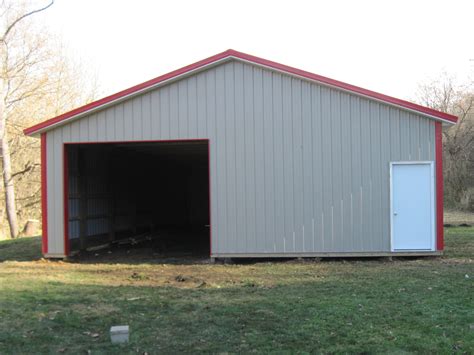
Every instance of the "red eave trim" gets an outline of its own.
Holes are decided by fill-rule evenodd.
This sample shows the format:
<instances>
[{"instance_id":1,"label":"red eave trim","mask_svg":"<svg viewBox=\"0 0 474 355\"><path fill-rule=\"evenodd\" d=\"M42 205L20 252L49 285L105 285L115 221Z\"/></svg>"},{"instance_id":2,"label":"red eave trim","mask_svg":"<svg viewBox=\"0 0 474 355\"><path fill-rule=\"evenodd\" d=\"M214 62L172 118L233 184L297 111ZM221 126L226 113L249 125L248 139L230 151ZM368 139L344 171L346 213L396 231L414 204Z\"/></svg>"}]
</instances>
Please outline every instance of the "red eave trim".
<instances>
[{"instance_id":1,"label":"red eave trim","mask_svg":"<svg viewBox=\"0 0 474 355\"><path fill-rule=\"evenodd\" d=\"M231 56L230 54L231 50L229 50L213 56L181 68L158 77L134 86L114 94L88 104L38 124L25 129L24 132L27 135L31 135L50 126L73 117L80 114L132 94L148 88L181 75L208 65Z\"/></svg>"},{"instance_id":2,"label":"red eave trim","mask_svg":"<svg viewBox=\"0 0 474 355\"><path fill-rule=\"evenodd\" d=\"M47 196L47 137L46 133L42 133L41 136L41 198L42 220L42 251L43 255L48 254L48 231Z\"/></svg>"},{"instance_id":3,"label":"red eave trim","mask_svg":"<svg viewBox=\"0 0 474 355\"><path fill-rule=\"evenodd\" d=\"M442 134L442 122L435 122L435 153L436 175L436 249L440 251L444 249L444 229L443 192L444 192L443 185L443 167Z\"/></svg>"},{"instance_id":4,"label":"red eave trim","mask_svg":"<svg viewBox=\"0 0 474 355\"><path fill-rule=\"evenodd\" d=\"M232 57L287 73L295 75L322 83L331 86L368 97L422 113L454 123L457 123L457 117L446 113L441 112L410 102L382 94L336 80L278 63L230 49L223 52L163 75L119 92L70 111L58 116L25 129L24 134L31 135L60 122L124 97L143 90L192 71L206 66L221 60Z\"/></svg>"},{"instance_id":5,"label":"red eave trim","mask_svg":"<svg viewBox=\"0 0 474 355\"><path fill-rule=\"evenodd\" d=\"M455 123L457 122L458 117L407 101L399 99L373 91L356 86L343 82L295 68L267 60L250 55L234 51L233 52L239 55L233 55L241 59L266 66L278 70L309 79L331 86L352 92L378 100L413 110L422 113Z\"/></svg>"}]
</instances>

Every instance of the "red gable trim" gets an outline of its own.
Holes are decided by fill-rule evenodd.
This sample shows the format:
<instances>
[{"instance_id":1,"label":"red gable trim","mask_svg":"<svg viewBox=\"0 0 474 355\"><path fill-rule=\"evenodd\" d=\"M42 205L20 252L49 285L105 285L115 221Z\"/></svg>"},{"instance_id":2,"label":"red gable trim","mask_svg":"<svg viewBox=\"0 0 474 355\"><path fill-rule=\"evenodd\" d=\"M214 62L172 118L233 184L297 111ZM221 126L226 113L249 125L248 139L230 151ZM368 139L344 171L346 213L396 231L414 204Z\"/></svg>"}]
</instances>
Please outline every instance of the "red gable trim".
<instances>
[{"instance_id":1,"label":"red gable trim","mask_svg":"<svg viewBox=\"0 0 474 355\"><path fill-rule=\"evenodd\" d=\"M392 104L453 123L457 123L457 117L446 113L441 112L413 103L382 94L346 83L281 64L230 49L223 52L150 80L127 89L93 102L23 130L26 135L32 135L46 129L51 126L91 110L154 86L158 84L217 62L224 59L233 57L256 64L319 82L331 86L381 101Z\"/></svg>"}]
</instances>

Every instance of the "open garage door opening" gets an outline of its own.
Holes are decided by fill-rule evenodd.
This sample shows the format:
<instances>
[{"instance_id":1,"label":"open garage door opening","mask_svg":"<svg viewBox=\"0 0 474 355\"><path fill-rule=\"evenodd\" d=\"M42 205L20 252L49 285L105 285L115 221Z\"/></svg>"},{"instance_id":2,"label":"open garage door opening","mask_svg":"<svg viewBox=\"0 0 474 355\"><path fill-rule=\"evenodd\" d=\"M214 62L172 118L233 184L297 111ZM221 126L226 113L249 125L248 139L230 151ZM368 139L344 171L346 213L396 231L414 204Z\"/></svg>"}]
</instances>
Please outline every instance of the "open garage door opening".
<instances>
[{"instance_id":1,"label":"open garage door opening","mask_svg":"<svg viewBox=\"0 0 474 355\"><path fill-rule=\"evenodd\" d=\"M209 175L209 152L208 141L193 141L75 144L65 144L65 195L66 209L65 218L67 222L66 239L70 255L81 251L92 251L102 247L128 249L140 249L157 257L210 256Z\"/></svg>"}]
</instances>

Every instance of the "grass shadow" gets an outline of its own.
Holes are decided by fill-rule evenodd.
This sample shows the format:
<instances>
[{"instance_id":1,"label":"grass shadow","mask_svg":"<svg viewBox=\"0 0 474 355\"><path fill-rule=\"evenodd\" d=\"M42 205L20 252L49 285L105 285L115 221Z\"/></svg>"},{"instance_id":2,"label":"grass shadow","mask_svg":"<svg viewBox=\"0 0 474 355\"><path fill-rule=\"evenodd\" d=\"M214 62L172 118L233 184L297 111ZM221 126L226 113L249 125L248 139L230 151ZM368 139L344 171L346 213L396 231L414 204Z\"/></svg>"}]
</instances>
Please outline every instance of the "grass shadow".
<instances>
[{"instance_id":1,"label":"grass shadow","mask_svg":"<svg viewBox=\"0 0 474 355\"><path fill-rule=\"evenodd\" d=\"M89 264L94 264L98 263L103 264L161 264L184 265L191 265L206 264L210 263L210 256L206 253L196 253L192 254L176 252L172 253L158 253L154 251L151 244L147 243L142 243L138 245L113 245L99 250L91 251L81 251L68 258L68 262L72 263Z\"/></svg>"},{"instance_id":2,"label":"grass shadow","mask_svg":"<svg viewBox=\"0 0 474 355\"><path fill-rule=\"evenodd\" d=\"M14 239L0 241L0 262L9 261L33 261L38 260L42 258L41 247L41 236L36 236L34 237L22 237Z\"/></svg>"}]
</instances>

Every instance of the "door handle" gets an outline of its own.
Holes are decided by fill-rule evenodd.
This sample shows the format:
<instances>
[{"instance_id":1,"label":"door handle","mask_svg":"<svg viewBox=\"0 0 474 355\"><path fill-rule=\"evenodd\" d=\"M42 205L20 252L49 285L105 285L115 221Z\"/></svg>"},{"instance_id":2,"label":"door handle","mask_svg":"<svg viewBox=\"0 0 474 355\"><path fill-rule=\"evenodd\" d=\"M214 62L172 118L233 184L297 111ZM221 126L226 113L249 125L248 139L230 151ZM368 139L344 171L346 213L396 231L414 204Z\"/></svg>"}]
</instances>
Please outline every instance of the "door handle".
<instances>
[{"instance_id":1,"label":"door handle","mask_svg":"<svg viewBox=\"0 0 474 355\"><path fill-rule=\"evenodd\" d=\"M393 212L393 215L396 216L399 214L397 212Z\"/></svg>"}]
</instances>

